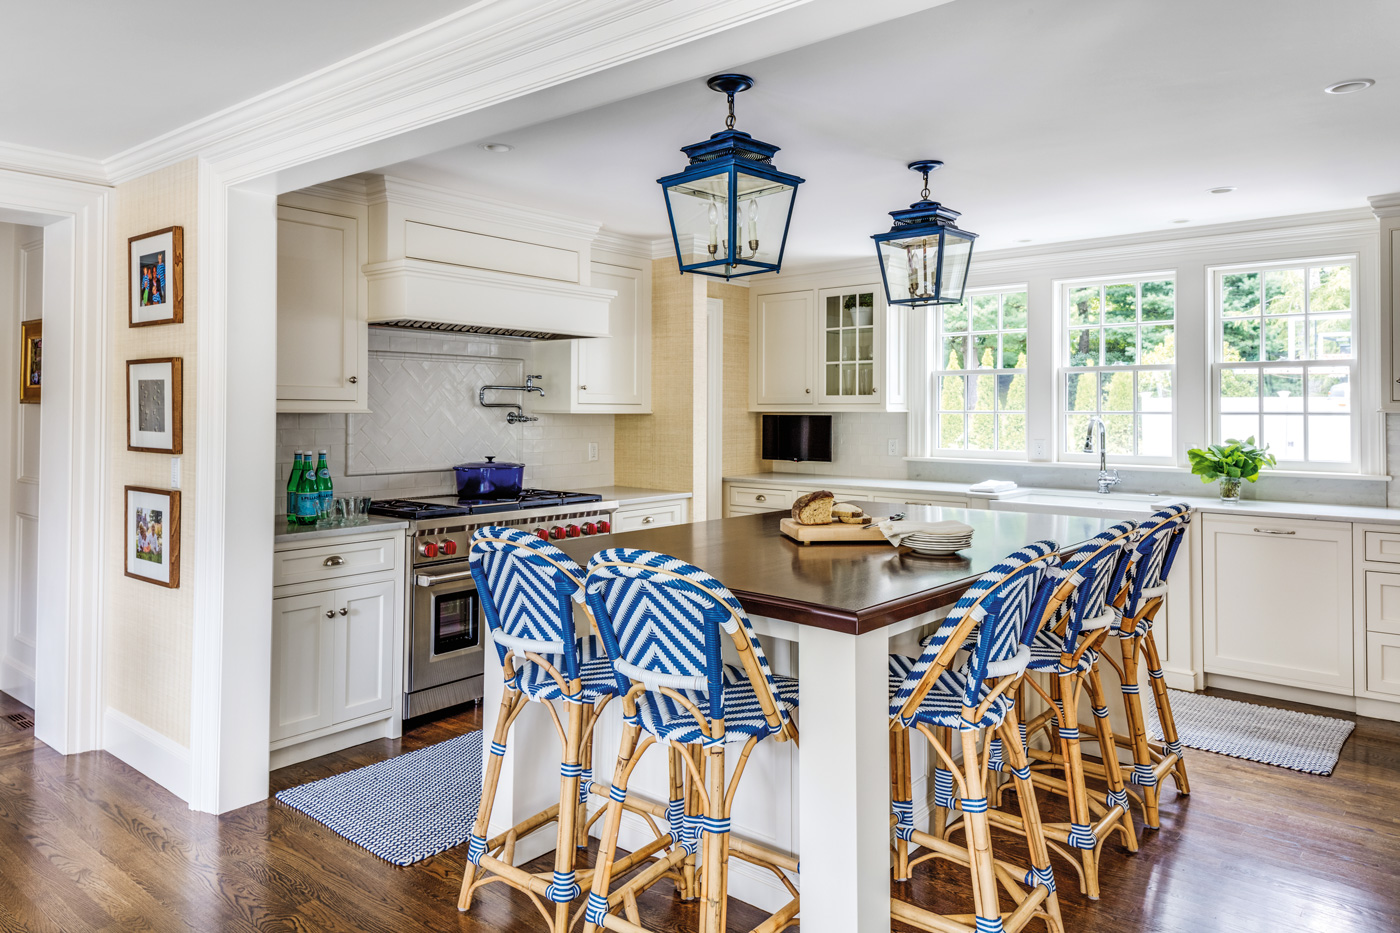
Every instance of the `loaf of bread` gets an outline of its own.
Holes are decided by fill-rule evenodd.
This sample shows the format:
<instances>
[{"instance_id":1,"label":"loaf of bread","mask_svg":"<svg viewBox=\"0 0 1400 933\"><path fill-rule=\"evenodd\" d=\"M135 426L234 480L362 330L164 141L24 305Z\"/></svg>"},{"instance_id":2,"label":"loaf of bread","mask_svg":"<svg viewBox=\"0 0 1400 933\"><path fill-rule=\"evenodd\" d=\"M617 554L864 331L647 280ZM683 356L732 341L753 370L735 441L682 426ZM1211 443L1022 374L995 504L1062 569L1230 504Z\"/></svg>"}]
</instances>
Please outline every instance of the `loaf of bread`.
<instances>
[{"instance_id":1,"label":"loaf of bread","mask_svg":"<svg viewBox=\"0 0 1400 933\"><path fill-rule=\"evenodd\" d=\"M804 525L825 525L832 523L832 507L835 503L834 494L828 491L820 490L800 496L794 503L791 514L794 521Z\"/></svg>"}]
</instances>

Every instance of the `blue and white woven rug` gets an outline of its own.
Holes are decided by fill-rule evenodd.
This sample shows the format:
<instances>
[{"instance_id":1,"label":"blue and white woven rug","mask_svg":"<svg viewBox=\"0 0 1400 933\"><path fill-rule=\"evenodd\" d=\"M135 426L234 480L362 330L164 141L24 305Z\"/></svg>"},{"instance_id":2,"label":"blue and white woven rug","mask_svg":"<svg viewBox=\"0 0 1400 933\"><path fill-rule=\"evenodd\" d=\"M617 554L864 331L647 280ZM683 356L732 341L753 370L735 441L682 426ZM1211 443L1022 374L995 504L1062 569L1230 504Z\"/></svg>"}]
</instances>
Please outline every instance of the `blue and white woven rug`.
<instances>
[{"instance_id":1,"label":"blue and white woven rug","mask_svg":"<svg viewBox=\"0 0 1400 933\"><path fill-rule=\"evenodd\" d=\"M1281 709L1173 689L1169 691L1172 710L1182 745L1317 775L1331 775L1339 757L1339 751L1356 725L1348 720ZM1145 697L1143 705L1149 734L1158 741L1163 739L1154 701Z\"/></svg>"},{"instance_id":2,"label":"blue and white woven rug","mask_svg":"<svg viewBox=\"0 0 1400 933\"><path fill-rule=\"evenodd\" d=\"M477 731L358 769L284 790L275 799L308 815L344 837L392 864L407 866L465 842L476 818L482 783L482 733Z\"/></svg>"}]
</instances>

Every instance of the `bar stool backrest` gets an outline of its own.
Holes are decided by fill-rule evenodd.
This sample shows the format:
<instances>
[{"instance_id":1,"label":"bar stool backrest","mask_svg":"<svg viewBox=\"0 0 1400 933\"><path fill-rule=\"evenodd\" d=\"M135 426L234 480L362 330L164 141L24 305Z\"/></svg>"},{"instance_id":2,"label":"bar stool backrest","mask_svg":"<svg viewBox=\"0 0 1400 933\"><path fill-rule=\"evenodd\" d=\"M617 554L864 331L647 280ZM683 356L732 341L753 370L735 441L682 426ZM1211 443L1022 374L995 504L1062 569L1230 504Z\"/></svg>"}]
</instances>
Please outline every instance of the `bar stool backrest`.
<instances>
[{"instance_id":1,"label":"bar stool backrest","mask_svg":"<svg viewBox=\"0 0 1400 933\"><path fill-rule=\"evenodd\" d=\"M892 714L908 724L919 707L909 700L922 698L921 681L935 666L946 669L975 624L979 629L970 665L963 705L975 708L979 703L983 680L1023 671L1031 655L1028 643L1040 625L1054 587L1048 584L1057 579L1055 558L1059 545L1046 539L1021 547L978 578L958 601L935 633L925 642L924 649L890 704Z\"/></svg>"},{"instance_id":2,"label":"bar stool backrest","mask_svg":"<svg viewBox=\"0 0 1400 933\"><path fill-rule=\"evenodd\" d=\"M522 659L527 651L544 657L570 681L579 677L579 657L573 617L574 596L581 591L586 573L570 556L533 534L517 528L490 526L478 529L472 536L469 554L471 572L502 664L509 650Z\"/></svg>"},{"instance_id":3,"label":"bar stool backrest","mask_svg":"<svg viewBox=\"0 0 1400 933\"><path fill-rule=\"evenodd\" d=\"M772 732L780 732L788 721L787 712L775 699L776 689L766 657L737 598L709 573L671 556L641 549L613 548L597 552L589 562L585 595L598 625L601 640L617 674L618 688L625 695L634 681L643 684L663 707L673 705L661 693L663 688L678 692L715 721L725 718L723 644L728 639L737 649Z\"/></svg>"},{"instance_id":4,"label":"bar stool backrest","mask_svg":"<svg viewBox=\"0 0 1400 933\"><path fill-rule=\"evenodd\" d=\"M1064 561L1061 570L1065 579L1057 592L1064 593L1066 587L1071 588L1060 611L1066 618L1063 651L1073 655L1086 622L1091 629L1103 628L1115 620L1111 602L1122 589L1129 562L1128 558L1138 525L1134 520L1124 520L1103 531Z\"/></svg>"},{"instance_id":5,"label":"bar stool backrest","mask_svg":"<svg viewBox=\"0 0 1400 933\"><path fill-rule=\"evenodd\" d=\"M1141 536L1130 555L1127 579L1127 597L1123 608L1125 616L1132 618L1144 609L1148 601L1161 593L1190 521L1191 509L1185 502L1165 506L1140 524Z\"/></svg>"}]
</instances>

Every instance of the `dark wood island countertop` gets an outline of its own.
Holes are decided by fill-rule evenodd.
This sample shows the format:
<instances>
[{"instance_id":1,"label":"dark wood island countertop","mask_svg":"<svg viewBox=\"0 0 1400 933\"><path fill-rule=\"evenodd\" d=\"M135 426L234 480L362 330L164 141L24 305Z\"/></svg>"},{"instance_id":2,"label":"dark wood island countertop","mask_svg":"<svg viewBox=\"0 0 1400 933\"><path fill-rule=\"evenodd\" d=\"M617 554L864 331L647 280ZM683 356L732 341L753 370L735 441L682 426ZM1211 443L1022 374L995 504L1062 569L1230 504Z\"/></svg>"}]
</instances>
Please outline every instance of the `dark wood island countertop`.
<instances>
[{"instance_id":1,"label":"dark wood island countertop","mask_svg":"<svg viewBox=\"0 0 1400 933\"><path fill-rule=\"evenodd\" d=\"M926 557L882 543L801 545L782 535L778 524L787 511L745 516L554 542L584 567L593 554L609 546L654 550L685 560L712 574L734 593L749 613L859 635L954 603L973 580L1021 545L1046 538L1057 543L1063 551L1073 551L1116 521L1104 518L880 503L859 503L877 519L903 510L909 519L931 521L956 519L975 528L972 546L952 557Z\"/></svg>"}]
</instances>

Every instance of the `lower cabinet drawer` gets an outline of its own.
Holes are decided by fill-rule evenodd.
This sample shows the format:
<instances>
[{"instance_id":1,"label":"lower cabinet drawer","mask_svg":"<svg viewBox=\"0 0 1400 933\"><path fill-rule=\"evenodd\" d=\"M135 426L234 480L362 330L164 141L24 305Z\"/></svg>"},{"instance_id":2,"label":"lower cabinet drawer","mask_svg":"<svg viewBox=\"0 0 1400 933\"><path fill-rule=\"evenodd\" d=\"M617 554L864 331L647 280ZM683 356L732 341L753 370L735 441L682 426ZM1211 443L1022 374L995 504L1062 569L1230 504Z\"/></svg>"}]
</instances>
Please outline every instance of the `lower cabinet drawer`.
<instances>
[{"instance_id":1,"label":"lower cabinet drawer","mask_svg":"<svg viewBox=\"0 0 1400 933\"><path fill-rule=\"evenodd\" d=\"M359 574L393 569L404 545L402 537L396 536L375 540L341 544L331 543L310 547L279 551L274 554L274 586L328 580Z\"/></svg>"},{"instance_id":2,"label":"lower cabinet drawer","mask_svg":"<svg viewBox=\"0 0 1400 933\"><path fill-rule=\"evenodd\" d=\"M880 495L872 497L872 501L888 503L942 506L964 508L968 506L968 499L949 496L938 496L912 493L900 495Z\"/></svg>"},{"instance_id":3,"label":"lower cabinet drawer","mask_svg":"<svg viewBox=\"0 0 1400 933\"><path fill-rule=\"evenodd\" d=\"M1386 633L1400 637L1400 573L1394 573L1367 571L1365 575L1365 619L1367 631L1375 633Z\"/></svg>"},{"instance_id":4,"label":"lower cabinet drawer","mask_svg":"<svg viewBox=\"0 0 1400 933\"><path fill-rule=\"evenodd\" d=\"M732 517L742 515L763 514L776 510L765 507L746 507L740 506L726 505L726 517Z\"/></svg>"},{"instance_id":5,"label":"lower cabinet drawer","mask_svg":"<svg viewBox=\"0 0 1400 933\"><path fill-rule=\"evenodd\" d=\"M686 504L683 500L677 502L653 504L643 508L620 510L615 513L613 524L613 532L624 532L684 523L686 519Z\"/></svg>"},{"instance_id":6,"label":"lower cabinet drawer","mask_svg":"<svg viewBox=\"0 0 1400 933\"><path fill-rule=\"evenodd\" d=\"M1373 531L1366 531L1365 536L1365 559L1368 561L1394 563L1400 563L1400 533Z\"/></svg>"},{"instance_id":7,"label":"lower cabinet drawer","mask_svg":"<svg viewBox=\"0 0 1400 933\"><path fill-rule=\"evenodd\" d=\"M783 488L730 486L727 501L731 506L751 507L763 507L767 510L789 508L793 505L794 490Z\"/></svg>"},{"instance_id":8,"label":"lower cabinet drawer","mask_svg":"<svg viewBox=\"0 0 1400 933\"><path fill-rule=\"evenodd\" d=\"M1367 636L1367 687L1372 692L1400 696L1400 635L1371 632Z\"/></svg>"}]
</instances>

